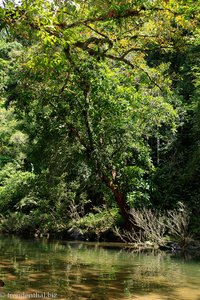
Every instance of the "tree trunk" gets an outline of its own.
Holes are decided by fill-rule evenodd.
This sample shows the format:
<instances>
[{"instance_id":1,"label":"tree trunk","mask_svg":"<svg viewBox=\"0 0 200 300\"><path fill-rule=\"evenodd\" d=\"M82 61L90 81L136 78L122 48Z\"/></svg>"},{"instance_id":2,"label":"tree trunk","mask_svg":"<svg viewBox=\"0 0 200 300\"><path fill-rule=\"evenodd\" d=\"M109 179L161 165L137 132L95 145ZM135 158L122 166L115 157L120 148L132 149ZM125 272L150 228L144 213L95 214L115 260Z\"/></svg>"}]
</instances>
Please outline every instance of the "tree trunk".
<instances>
[{"instance_id":1,"label":"tree trunk","mask_svg":"<svg viewBox=\"0 0 200 300\"><path fill-rule=\"evenodd\" d=\"M110 187L112 191L115 198L115 199L120 211L120 213L126 223L129 223L130 215L130 208L126 202L125 195L120 191L118 187Z\"/></svg>"},{"instance_id":2,"label":"tree trunk","mask_svg":"<svg viewBox=\"0 0 200 300\"><path fill-rule=\"evenodd\" d=\"M130 230L130 229L134 230L138 230L137 226L134 225L134 221L132 216L130 213L130 208L126 201L126 198L123 192L121 192L119 186L114 184L113 181L108 179L108 178L104 176L103 175L102 180L106 185L112 192L114 196L115 200L117 204L121 215L125 223L126 228Z\"/></svg>"}]
</instances>

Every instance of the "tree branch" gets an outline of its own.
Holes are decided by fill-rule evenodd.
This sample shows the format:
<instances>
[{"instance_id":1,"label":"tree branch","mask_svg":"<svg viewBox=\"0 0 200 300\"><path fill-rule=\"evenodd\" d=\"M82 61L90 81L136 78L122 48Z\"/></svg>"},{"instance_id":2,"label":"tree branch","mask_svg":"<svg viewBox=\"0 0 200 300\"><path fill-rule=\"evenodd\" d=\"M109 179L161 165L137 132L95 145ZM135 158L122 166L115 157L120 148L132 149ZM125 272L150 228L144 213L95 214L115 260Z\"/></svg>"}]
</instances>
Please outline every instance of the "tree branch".
<instances>
[{"instance_id":1,"label":"tree branch","mask_svg":"<svg viewBox=\"0 0 200 300\"><path fill-rule=\"evenodd\" d=\"M107 36L99 31L90 26L91 25L85 24L85 26L95 32L103 37L108 40L109 40L108 36Z\"/></svg>"},{"instance_id":2,"label":"tree branch","mask_svg":"<svg viewBox=\"0 0 200 300\"><path fill-rule=\"evenodd\" d=\"M63 29L67 29L76 27L82 25L86 25L89 23L104 22L110 20L114 20L122 18L127 18L140 15L142 11L146 10L147 9L143 6L139 9L141 10L129 9L126 10L122 13L120 13L115 10L111 10L106 14L101 15L98 17L90 18L83 20L77 21L73 23L69 24L63 22L63 23L58 24L59 27Z\"/></svg>"}]
</instances>

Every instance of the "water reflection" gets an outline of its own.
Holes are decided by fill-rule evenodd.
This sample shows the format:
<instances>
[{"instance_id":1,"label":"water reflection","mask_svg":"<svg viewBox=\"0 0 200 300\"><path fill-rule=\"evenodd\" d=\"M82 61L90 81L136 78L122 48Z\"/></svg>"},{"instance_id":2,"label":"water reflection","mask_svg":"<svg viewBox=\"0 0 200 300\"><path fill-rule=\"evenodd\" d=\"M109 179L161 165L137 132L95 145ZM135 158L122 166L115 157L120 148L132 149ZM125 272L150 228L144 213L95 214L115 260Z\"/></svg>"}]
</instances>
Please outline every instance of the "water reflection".
<instances>
[{"instance_id":1,"label":"water reflection","mask_svg":"<svg viewBox=\"0 0 200 300\"><path fill-rule=\"evenodd\" d=\"M117 248L107 247L103 244L77 243L70 243L58 241L52 241L24 240L14 237L0 237L0 278L5 282L5 286L0 290L1 295L0 299L32 299L36 298L51 299L81 299L108 300L127 299L150 300L163 299L172 300L176 299L185 300L200 300L200 290L199 286L200 270L200 266L199 261L185 260L168 255L162 252L150 253L134 253L121 246Z\"/></svg>"}]
</instances>

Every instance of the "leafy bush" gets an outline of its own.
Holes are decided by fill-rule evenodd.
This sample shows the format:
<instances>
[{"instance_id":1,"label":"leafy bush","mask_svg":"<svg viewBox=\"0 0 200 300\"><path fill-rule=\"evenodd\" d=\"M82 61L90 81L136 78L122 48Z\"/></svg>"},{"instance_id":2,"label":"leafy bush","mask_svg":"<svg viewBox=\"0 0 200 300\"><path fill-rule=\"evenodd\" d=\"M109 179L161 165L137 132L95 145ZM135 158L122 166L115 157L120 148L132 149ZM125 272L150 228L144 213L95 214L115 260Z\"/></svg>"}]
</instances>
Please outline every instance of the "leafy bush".
<instances>
[{"instance_id":1,"label":"leafy bush","mask_svg":"<svg viewBox=\"0 0 200 300\"><path fill-rule=\"evenodd\" d=\"M0 212L3 213L7 211L12 211L20 208L20 202L24 198L24 202L23 206L24 206L27 199L28 204L30 204L30 200L31 199L26 196L30 194L32 187L32 185L35 179L36 175L30 172L25 172L16 168L12 165L10 164L5 166L0 173L1 184L0 189Z\"/></svg>"},{"instance_id":2,"label":"leafy bush","mask_svg":"<svg viewBox=\"0 0 200 300\"><path fill-rule=\"evenodd\" d=\"M70 225L72 227L73 227L77 228L83 232L95 232L99 237L100 233L102 233L112 228L114 225L117 219L118 215L118 211L116 208L108 209L103 208L98 210L100 212L94 213L90 213L80 219L76 221L72 221Z\"/></svg>"},{"instance_id":3,"label":"leafy bush","mask_svg":"<svg viewBox=\"0 0 200 300\"><path fill-rule=\"evenodd\" d=\"M4 233L18 233L16 234L23 233L29 233L31 230L31 222L29 216L24 214L20 212L13 212L9 213L4 217L2 216L0 223L0 231Z\"/></svg>"}]
</instances>

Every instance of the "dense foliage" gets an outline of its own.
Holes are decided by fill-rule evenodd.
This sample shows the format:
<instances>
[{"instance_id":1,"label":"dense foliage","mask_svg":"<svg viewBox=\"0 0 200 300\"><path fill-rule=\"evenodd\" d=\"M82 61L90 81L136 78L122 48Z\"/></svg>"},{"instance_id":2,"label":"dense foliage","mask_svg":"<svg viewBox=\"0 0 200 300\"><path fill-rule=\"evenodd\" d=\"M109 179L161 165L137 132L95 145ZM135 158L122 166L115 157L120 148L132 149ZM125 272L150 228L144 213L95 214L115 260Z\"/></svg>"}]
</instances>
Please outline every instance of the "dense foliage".
<instances>
[{"instance_id":1,"label":"dense foliage","mask_svg":"<svg viewBox=\"0 0 200 300\"><path fill-rule=\"evenodd\" d=\"M181 202L185 204L191 213L191 230L199 235L200 230L197 219L200 212L199 183L199 85L199 26L200 6L197 1L122 1L55 1L36 0L19 2L5 1L0 10L1 38L0 46L1 84L1 101L0 198L1 228L5 231L21 232L22 231L47 233L63 231L77 227L83 230L95 230L98 235L123 221L126 228L138 230L131 208L154 208L162 210L175 208Z\"/></svg>"}]
</instances>

